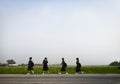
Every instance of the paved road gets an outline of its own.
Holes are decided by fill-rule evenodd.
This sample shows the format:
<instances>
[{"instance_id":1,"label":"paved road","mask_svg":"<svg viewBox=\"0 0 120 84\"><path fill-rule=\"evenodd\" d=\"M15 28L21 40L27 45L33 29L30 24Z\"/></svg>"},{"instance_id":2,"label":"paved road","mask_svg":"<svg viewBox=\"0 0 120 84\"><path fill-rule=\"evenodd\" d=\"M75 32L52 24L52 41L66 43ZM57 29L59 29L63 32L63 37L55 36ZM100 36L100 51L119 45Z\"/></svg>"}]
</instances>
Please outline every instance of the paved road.
<instances>
[{"instance_id":1,"label":"paved road","mask_svg":"<svg viewBox=\"0 0 120 84\"><path fill-rule=\"evenodd\" d=\"M101 74L88 74L72 75L57 75L51 74L49 75L0 75L0 84L120 84L120 74L107 74L105 75L106 74L99 75Z\"/></svg>"}]
</instances>

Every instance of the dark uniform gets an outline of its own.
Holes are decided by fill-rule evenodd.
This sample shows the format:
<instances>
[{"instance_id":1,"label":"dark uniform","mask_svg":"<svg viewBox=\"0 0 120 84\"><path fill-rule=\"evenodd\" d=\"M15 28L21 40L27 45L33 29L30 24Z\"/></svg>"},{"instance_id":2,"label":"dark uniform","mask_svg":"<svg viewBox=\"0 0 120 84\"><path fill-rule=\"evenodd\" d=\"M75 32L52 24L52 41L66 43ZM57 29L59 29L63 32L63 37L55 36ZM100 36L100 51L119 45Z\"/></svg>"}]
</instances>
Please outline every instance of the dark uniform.
<instances>
[{"instance_id":1,"label":"dark uniform","mask_svg":"<svg viewBox=\"0 0 120 84\"><path fill-rule=\"evenodd\" d=\"M81 72L81 64L79 62L79 58L76 58L76 72Z\"/></svg>"},{"instance_id":2,"label":"dark uniform","mask_svg":"<svg viewBox=\"0 0 120 84\"><path fill-rule=\"evenodd\" d=\"M31 58L30 56L28 64L28 69L27 69L31 74L31 72L34 73L33 68L34 64L32 60L32 56Z\"/></svg>"},{"instance_id":3,"label":"dark uniform","mask_svg":"<svg viewBox=\"0 0 120 84\"><path fill-rule=\"evenodd\" d=\"M48 64L47 66L48 62L47 58L46 57L43 61L43 71L47 71L48 69Z\"/></svg>"},{"instance_id":4,"label":"dark uniform","mask_svg":"<svg viewBox=\"0 0 120 84\"><path fill-rule=\"evenodd\" d=\"M65 62L63 57L62 59L62 64L61 62L62 68L61 66L61 71L66 71L67 64Z\"/></svg>"}]
</instances>

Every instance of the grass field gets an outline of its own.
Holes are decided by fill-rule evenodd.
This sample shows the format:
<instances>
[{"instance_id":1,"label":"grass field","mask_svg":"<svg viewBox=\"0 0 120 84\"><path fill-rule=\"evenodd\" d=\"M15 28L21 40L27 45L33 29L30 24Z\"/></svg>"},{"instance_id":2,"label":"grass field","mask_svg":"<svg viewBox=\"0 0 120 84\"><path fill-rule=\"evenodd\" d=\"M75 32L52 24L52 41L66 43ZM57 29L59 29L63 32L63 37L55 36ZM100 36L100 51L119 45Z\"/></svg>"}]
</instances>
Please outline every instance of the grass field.
<instances>
[{"instance_id":1,"label":"grass field","mask_svg":"<svg viewBox=\"0 0 120 84\"><path fill-rule=\"evenodd\" d=\"M118 67L114 66L84 66L83 65L82 70L85 74L120 74L120 69ZM7 67L0 67L0 74L26 74L27 72L27 66L11 67L5 66ZM59 66L49 66L49 70L50 74L58 74L60 71L61 67ZM70 74L74 74L75 72L75 66L68 66L67 68L67 72ZM35 74L42 74L42 66L37 66L35 67L34 68Z\"/></svg>"}]
</instances>

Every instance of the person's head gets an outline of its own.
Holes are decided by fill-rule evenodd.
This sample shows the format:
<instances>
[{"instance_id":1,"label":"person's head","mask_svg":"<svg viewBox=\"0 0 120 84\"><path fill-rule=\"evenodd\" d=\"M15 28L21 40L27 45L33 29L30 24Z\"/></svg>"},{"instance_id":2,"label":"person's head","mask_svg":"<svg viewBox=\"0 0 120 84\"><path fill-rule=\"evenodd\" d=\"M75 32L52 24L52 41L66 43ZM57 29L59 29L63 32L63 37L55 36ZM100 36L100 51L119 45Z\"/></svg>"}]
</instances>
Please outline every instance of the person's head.
<instances>
[{"instance_id":1,"label":"person's head","mask_svg":"<svg viewBox=\"0 0 120 84\"><path fill-rule=\"evenodd\" d=\"M44 60L47 60L47 58L46 56Z\"/></svg>"},{"instance_id":2,"label":"person's head","mask_svg":"<svg viewBox=\"0 0 120 84\"><path fill-rule=\"evenodd\" d=\"M79 58L76 58L77 61L79 61Z\"/></svg>"},{"instance_id":3,"label":"person's head","mask_svg":"<svg viewBox=\"0 0 120 84\"><path fill-rule=\"evenodd\" d=\"M29 60L32 60L32 57L30 57Z\"/></svg>"},{"instance_id":4,"label":"person's head","mask_svg":"<svg viewBox=\"0 0 120 84\"><path fill-rule=\"evenodd\" d=\"M64 58L61 59L64 61Z\"/></svg>"}]
</instances>

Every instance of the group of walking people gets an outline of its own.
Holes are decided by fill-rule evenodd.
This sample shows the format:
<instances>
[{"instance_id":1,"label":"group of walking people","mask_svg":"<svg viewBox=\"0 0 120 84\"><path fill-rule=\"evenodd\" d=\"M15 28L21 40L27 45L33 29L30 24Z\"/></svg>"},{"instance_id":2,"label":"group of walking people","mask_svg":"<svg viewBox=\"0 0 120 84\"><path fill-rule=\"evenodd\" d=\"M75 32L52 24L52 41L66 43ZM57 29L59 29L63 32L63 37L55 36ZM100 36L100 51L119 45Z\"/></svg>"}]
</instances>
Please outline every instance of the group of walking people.
<instances>
[{"instance_id":1,"label":"group of walking people","mask_svg":"<svg viewBox=\"0 0 120 84\"><path fill-rule=\"evenodd\" d=\"M34 65L34 62L32 61L32 57L30 57L28 63L28 67L27 71L28 69L28 74L34 74L34 67L33 69ZM48 62L47 57L45 57L42 64L43 66L43 75L46 70L49 74ZM59 74L61 74L61 72L64 72L67 74L68 74L66 70L67 66L67 64L64 59L63 57L62 59L62 63L61 61L62 68L61 66L61 71ZM81 71L81 63L79 62L79 58L76 58L76 73L82 72Z\"/></svg>"}]
</instances>

